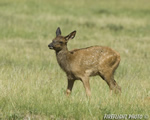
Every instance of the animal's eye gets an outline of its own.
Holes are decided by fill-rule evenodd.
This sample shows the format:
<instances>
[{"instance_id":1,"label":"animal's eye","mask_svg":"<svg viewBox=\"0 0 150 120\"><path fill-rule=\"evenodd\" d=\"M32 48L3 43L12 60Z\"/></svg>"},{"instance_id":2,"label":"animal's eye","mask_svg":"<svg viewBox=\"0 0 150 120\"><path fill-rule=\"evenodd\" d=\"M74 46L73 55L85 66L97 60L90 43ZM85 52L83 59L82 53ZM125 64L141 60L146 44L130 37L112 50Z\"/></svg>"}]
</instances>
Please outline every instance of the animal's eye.
<instances>
[{"instance_id":1,"label":"animal's eye","mask_svg":"<svg viewBox=\"0 0 150 120\"><path fill-rule=\"evenodd\" d=\"M63 44L63 42L61 41L58 42L61 44Z\"/></svg>"}]
</instances>

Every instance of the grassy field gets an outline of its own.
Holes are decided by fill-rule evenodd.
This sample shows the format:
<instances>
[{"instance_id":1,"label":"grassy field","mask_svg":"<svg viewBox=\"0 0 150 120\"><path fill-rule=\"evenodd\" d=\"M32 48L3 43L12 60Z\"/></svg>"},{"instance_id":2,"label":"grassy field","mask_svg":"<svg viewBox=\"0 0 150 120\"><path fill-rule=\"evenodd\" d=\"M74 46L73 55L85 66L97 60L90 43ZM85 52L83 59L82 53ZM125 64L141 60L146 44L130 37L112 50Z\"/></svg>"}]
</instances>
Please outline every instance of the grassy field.
<instances>
[{"instance_id":1,"label":"grassy field","mask_svg":"<svg viewBox=\"0 0 150 120\"><path fill-rule=\"evenodd\" d=\"M128 119L132 115L142 115L142 119L150 120L150 70L149 64L150 60L150 1L148 0L100 0L62 0L64 1L54 0L0 0L0 120L56 120L102 120L104 116L111 114L122 115L127 114ZM74 87L72 94L68 99L65 95L64 92L67 86L67 82L65 74L58 65L55 56L55 52L48 49L48 45L55 36L55 32L58 26L61 28L63 35L67 35L74 30L77 30L76 37L68 43L68 49L81 48L95 45L110 46L121 54L121 62L115 74L115 79L122 88L122 92L121 96L114 95L110 96L107 84L99 77L92 77L90 80L92 95L90 102L86 97L84 87L80 81L76 81ZM149 115L146 119L145 115Z\"/></svg>"}]
</instances>

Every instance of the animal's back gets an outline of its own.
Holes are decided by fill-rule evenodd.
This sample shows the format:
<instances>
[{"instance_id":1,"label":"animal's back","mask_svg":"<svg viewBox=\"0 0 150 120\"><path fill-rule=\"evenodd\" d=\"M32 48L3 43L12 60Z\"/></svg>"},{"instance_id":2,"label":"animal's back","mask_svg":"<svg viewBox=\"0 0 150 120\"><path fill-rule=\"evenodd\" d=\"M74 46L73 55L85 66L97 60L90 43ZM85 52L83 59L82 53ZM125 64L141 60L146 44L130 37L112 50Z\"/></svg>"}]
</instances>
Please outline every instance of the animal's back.
<instances>
[{"instance_id":1,"label":"animal's back","mask_svg":"<svg viewBox=\"0 0 150 120\"><path fill-rule=\"evenodd\" d=\"M106 59L109 57L113 56L118 56L119 54L117 55L117 52L108 47L102 46L93 46L89 47L80 49L77 49L70 51L70 59L73 61L75 61L81 64L82 65L94 65L92 64L96 63L98 64L101 60Z\"/></svg>"},{"instance_id":2,"label":"animal's back","mask_svg":"<svg viewBox=\"0 0 150 120\"><path fill-rule=\"evenodd\" d=\"M74 70L75 72L79 71L82 72L80 71L84 72L88 71L90 75L90 76L94 76L95 75L100 73L98 72L102 69L105 69L107 65L107 67L108 67L114 64L114 63L117 58L118 57L116 52L110 48L102 46L91 46L91 47L79 49L77 49L70 51L70 65L73 71Z\"/></svg>"}]
</instances>

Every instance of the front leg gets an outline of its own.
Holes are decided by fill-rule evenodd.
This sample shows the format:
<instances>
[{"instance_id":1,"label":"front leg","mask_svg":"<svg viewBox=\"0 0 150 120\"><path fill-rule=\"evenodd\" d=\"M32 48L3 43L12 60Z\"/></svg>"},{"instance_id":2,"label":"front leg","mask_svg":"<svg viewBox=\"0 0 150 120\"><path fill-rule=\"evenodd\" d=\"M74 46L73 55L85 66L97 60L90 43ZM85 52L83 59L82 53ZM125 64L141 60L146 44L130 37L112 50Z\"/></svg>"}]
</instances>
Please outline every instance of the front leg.
<instances>
[{"instance_id":1,"label":"front leg","mask_svg":"<svg viewBox=\"0 0 150 120\"><path fill-rule=\"evenodd\" d=\"M74 83L75 80L72 80L68 79L68 84L66 92L66 95L69 96L72 90Z\"/></svg>"},{"instance_id":2,"label":"front leg","mask_svg":"<svg viewBox=\"0 0 150 120\"><path fill-rule=\"evenodd\" d=\"M82 80L84 87L85 88L87 97L90 98L91 94L91 91L89 82L89 78L87 77L83 77Z\"/></svg>"}]
</instances>

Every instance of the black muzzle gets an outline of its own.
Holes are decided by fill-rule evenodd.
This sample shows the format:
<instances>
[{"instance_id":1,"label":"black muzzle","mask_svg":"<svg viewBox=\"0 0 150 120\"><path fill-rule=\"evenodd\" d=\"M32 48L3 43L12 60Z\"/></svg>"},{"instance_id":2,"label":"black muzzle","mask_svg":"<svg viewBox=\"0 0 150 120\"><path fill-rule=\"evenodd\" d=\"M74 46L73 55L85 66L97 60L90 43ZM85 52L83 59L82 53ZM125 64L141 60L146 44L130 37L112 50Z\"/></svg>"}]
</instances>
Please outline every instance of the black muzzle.
<instances>
[{"instance_id":1,"label":"black muzzle","mask_svg":"<svg viewBox=\"0 0 150 120\"><path fill-rule=\"evenodd\" d=\"M53 49L53 44L51 43L48 45L49 49Z\"/></svg>"}]
</instances>

